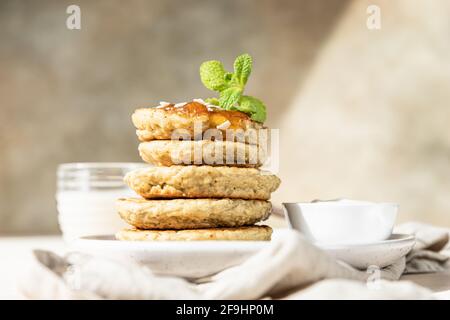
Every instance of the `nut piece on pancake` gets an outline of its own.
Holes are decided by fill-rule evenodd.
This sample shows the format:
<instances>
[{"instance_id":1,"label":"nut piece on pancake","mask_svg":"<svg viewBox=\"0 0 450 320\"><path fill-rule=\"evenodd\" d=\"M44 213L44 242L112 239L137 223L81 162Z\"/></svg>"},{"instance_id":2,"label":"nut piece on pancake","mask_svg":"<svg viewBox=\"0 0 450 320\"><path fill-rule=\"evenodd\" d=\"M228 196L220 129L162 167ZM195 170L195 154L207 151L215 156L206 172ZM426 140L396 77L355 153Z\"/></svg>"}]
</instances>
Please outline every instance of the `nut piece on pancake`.
<instances>
[{"instance_id":1,"label":"nut piece on pancake","mask_svg":"<svg viewBox=\"0 0 450 320\"><path fill-rule=\"evenodd\" d=\"M264 148L253 145L238 142L226 141L212 141L208 140L190 141L160 140L153 140L155 141L143 142L139 145L139 152L142 159L146 162L160 166L185 165L201 164L221 166L222 165L244 167L258 167L262 166L268 156Z\"/></svg>"},{"instance_id":2,"label":"nut piece on pancake","mask_svg":"<svg viewBox=\"0 0 450 320\"><path fill-rule=\"evenodd\" d=\"M235 227L251 225L260 221L267 219L271 212L271 203L267 201L257 200L225 199L184 199L162 200L149 200L134 198L120 199L117 202L117 207L119 214L124 221L133 226L140 229L190 229L224 227Z\"/></svg>"},{"instance_id":3,"label":"nut piece on pancake","mask_svg":"<svg viewBox=\"0 0 450 320\"><path fill-rule=\"evenodd\" d=\"M245 142L255 144L258 138L258 130L263 128L262 124L251 120L249 116L243 112L237 111L224 110L219 108L212 108L198 102L193 101L182 105L177 105L169 104L163 107L147 108L141 108L136 110L132 116L132 120L137 130L135 130L140 141L163 140L173 140L175 135L185 134L189 135L191 139L195 138L194 134L202 133L209 129L213 129L210 134L216 136L217 133L221 134L224 140ZM236 132L236 137L228 139L225 135L225 131L232 132ZM194 132L195 129L200 132ZM241 135L238 134L242 131Z\"/></svg>"},{"instance_id":4,"label":"nut piece on pancake","mask_svg":"<svg viewBox=\"0 0 450 320\"><path fill-rule=\"evenodd\" d=\"M127 173L124 179L128 186L141 196L148 199L157 198L235 198L244 199L269 200L271 193L277 189L280 183L280 179L274 175L265 173L253 168L198 166L172 166L170 167L150 167L137 169Z\"/></svg>"},{"instance_id":5,"label":"nut piece on pancake","mask_svg":"<svg viewBox=\"0 0 450 320\"><path fill-rule=\"evenodd\" d=\"M267 241L271 240L272 230L269 226L248 226L247 227L229 228L200 229L182 230L149 230L127 229L122 230L116 233L116 239L128 241L195 241L220 240L225 241L229 240L250 241Z\"/></svg>"}]
</instances>

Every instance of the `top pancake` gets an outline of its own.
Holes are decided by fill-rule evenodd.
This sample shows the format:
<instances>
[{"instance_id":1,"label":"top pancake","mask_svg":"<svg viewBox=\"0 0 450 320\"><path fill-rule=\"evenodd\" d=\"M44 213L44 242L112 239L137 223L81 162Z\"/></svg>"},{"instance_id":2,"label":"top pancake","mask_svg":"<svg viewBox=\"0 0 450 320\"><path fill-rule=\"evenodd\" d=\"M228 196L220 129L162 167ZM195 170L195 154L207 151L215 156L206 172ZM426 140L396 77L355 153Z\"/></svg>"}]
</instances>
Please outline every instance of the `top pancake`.
<instances>
[{"instance_id":1,"label":"top pancake","mask_svg":"<svg viewBox=\"0 0 450 320\"><path fill-rule=\"evenodd\" d=\"M219 108L211 108L201 103L192 101L180 106L171 104L164 107L148 108L137 109L132 116L132 120L137 130L138 139L142 141L179 139L179 134L191 136L189 140L200 139L194 134L208 134L213 136L216 141L218 136L222 136L222 140L229 140L256 144L258 140L258 130L263 128L262 124L251 120L247 114L237 111L224 110ZM234 137L229 136L233 133L235 133ZM184 136L182 140L187 140ZM203 139L210 140L207 138L203 137Z\"/></svg>"}]
</instances>

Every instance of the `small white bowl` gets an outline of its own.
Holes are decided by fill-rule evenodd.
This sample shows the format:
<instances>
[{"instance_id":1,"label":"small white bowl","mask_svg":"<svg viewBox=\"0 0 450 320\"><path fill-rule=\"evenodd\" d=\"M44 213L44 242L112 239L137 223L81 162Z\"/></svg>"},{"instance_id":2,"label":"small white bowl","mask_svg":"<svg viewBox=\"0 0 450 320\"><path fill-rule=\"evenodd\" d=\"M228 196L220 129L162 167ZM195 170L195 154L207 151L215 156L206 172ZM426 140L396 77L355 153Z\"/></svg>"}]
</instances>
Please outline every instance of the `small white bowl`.
<instances>
[{"instance_id":1,"label":"small white bowl","mask_svg":"<svg viewBox=\"0 0 450 320\"><path fill-rule=\"evenodd\" d=\"M396 218L398 210L398 204L388 203L376 203L347 200L341 200L337 201L330 201L307 203L283 203L285 210L286 216L290 226L304 234L310 241L321 244L353 244L370 243L388 239L391 234Z\"/></svg>"}]
</instances>

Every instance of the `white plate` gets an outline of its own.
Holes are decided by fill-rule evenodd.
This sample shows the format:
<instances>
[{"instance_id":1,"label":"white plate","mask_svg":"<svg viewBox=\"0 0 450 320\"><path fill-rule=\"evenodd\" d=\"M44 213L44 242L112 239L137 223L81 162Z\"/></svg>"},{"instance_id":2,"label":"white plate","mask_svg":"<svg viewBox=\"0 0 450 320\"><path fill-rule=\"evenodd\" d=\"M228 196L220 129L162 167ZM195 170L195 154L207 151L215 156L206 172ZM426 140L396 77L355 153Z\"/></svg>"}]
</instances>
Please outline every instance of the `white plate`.
<instances>
[{"instance_id":1,"label":"white plate","mask_svg":"<svg viewBox=\"0 0 450 320\"><path fill-rule=\"evenodd\" d=\"M336 258L345 262L358 269L366 269L370 266L375 266L382 268L394 263L396 261L409 253L415 244L415 240L414 236L405 234L392 234L387 240L364 244L342 245L327 245L315 244Z\"/></svg>"},{"instance_id":2,"label":"white plate","mask_svg":"<svg viewBox=\"0 0 450 320\"><path fill-rule=\"evenodd\" d=\"M240 264L253 254L268 245L268 242L262 241L193 241L189 242L175 241L146 242L136 241L121 241L115 240L113 236L90 236L80 238L72 243L73 249L83 252L120 260L125 260L130 259L149 266L155 273L167 275L174 275L189 278L194 278L201 277L213 274L232 266Z\"/></svg>"},{"instance_id":3,"label":"white plate","mask_svg":"<svg viewBox=\"0 0 450 320\"><path fill-rule=\"evenodd\" d=\"M124 260L130 259L149 266L156 274L175 275L190 278L201 277L213 274L232 266L238 265L257 252L271 243L263 241L200 241L184 242L172 241L158 242L118 241L112 236L95 236L83 237L72 242L72 249L113 259ZM414 244L414 237L405 235L393 235L393 239L372 244L328 247L322 247L328 252L335 257L348 263L358 268L364 269L371 265L383 267L392 263L408 253ZM285 231L282 229L274 230L273 239L279 236Z\"/></svg>"}]
</instances>

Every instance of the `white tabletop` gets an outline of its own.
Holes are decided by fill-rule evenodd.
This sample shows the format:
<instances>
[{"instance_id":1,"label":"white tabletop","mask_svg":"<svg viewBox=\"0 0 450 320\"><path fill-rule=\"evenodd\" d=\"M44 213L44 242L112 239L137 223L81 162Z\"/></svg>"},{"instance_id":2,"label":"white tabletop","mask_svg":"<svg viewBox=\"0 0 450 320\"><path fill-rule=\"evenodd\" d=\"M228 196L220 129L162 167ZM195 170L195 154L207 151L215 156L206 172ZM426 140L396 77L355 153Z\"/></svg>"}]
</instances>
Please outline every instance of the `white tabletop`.
<instances>
[{"instance_id":1,"label":"white tabletop","mask_svg":"<svg viewBox=\"0 0 450 320\"><path fill-rule=\"evenodd\" d=\"M67 249L65 244L60 236L38 236L36 237L0 237L0 299L20 299L21 297L16 288L16 282L19 277L26 272L27 262L31 257L31 253L32 249L43 249L52 251L61 254ZM428 288L435 292L438 297L445 298L450 298L450 272L440 273L402 276L402 280L409 280Z\"/></svg>"},{"instance_id":2,"label":"white tabletop","mask_svg":"<svg viewBox=\"0 0 450 320\"><path fill-rule=\"evenodd\" d=\"M31 253L33 249L44 249L59 253L63 253L65 249L65 244L60 236L39 236L37 237L0 237L0 299L19 299L21 298L16 289L16 283L19 277L26 272L27 264L32 257Z\"/></svg>"}]
</instances>

